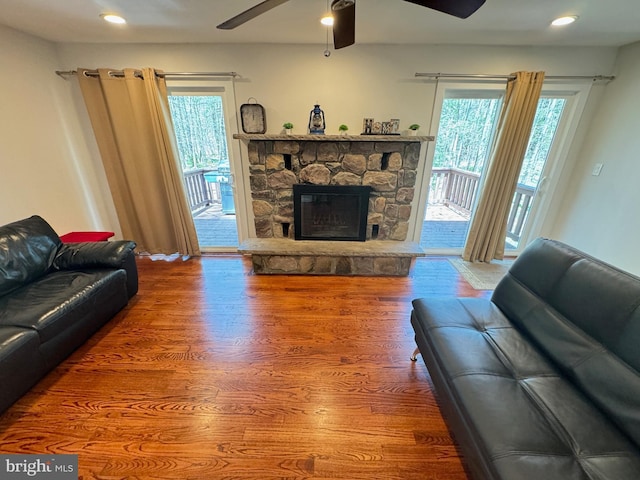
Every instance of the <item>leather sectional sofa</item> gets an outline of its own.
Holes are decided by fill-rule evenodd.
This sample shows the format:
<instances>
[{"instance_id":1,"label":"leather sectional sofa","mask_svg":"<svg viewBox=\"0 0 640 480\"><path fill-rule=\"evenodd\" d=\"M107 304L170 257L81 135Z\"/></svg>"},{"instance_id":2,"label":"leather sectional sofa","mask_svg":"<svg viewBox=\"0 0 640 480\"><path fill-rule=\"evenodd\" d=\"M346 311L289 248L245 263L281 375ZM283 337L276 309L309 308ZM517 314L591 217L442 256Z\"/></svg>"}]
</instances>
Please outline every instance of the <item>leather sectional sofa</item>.
<instances>
[{"instance_id":1,"label":"leather sectional sofa","mask_svg":"<svg viewBox=\"0 0 640 480\"><path fill-rule=\"evenodd\" d=\"M126 241L63 244L51 226L40 217L35 216L0 227L0 412L5 410L86 340L125 306L138 290L138 279L134 253L135 243Z\"/></svg>"},{"instance_id":2,"label":"leather sectional sofa","mask_svg":"<svg viewBox=\"0 0 640 480\"><path fill-rule=\"evenodd\" d=\"M617 269L562 243L538 238L518 258L496 288L490 300L470 298L423 298L414 300L411 318L417 344L436 388L440 407L463 453L470 475L477 480L503 479L508 480L636 480L640 478L640 279Z\"/></svg>"}]
</instances>

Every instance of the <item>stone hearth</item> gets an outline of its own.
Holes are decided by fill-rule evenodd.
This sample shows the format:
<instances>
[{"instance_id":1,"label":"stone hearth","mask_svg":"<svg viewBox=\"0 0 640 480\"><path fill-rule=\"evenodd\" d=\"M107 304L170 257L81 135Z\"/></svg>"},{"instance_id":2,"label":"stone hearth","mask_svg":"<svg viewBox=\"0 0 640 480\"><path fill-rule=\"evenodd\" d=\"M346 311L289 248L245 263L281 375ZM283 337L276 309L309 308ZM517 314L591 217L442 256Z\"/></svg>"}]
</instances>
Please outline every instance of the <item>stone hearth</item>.
<instances>
[{"instance_id":1,"label":"stone hearth","mask_svg":"<svg viewBox=\"0 0 640 480\"><path fill-rule=\"evenodd\" d=\"M250 181L256 236L240 246L239 252L252 253L255 273L283 273L369 275L407 275L413 257L425 255L414 242L407 242L409 223L414 201L417 171L422 141L430 141L433 137L293 135L265 135L241 134L233 137L247 141ZM319 185L366 185L371 187L365 242L344 242L294 241L293 185L300 183Z\"/></svg>"},{"instance_id":2,"label":"stone hearth","mask_svg":"<svg viewBox=\"0 0 640 480\"><path fill-rule=\"evenodd\" d=\"M355 242L335 241L297 241L289 239L250 239L242 244L239 251L243 253L251 253L255 273L284 274L299 274L320 275L324 274L339 275L388 276L408 276L413 258L425 255L423 251L415 242L381 241Z\"/></svg>"}]
</instances>

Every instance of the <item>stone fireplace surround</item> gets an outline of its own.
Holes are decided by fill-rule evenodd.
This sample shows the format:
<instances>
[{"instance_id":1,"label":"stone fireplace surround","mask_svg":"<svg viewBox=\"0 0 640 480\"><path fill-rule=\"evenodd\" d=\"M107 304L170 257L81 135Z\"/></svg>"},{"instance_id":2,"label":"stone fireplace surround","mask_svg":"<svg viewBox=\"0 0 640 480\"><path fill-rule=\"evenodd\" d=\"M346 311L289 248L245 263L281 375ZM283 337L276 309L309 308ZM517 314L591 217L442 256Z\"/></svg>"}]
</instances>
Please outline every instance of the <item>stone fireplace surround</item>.
<instances>
[{"instance_id":1,"label":"stone fireplace surround","mask_svg":"<svg viewBox=\"0 0 640 480\"><path fill-rule=\"evenodd\" d=\"M233 137L248 142L247 146L252 204L257 238L249 239L240 246L239 252L252 254L254 272L259 273L365 275L407 275L413 258L425 254L416 243L407 241L410 217L414 201L417 170L422 142L430 141L433 137L296 135L274 135L240 134ZM371 187L365 242L294 240L293 185L301 183L324 185L367 185Z\"/></svg>"}]
</instances>

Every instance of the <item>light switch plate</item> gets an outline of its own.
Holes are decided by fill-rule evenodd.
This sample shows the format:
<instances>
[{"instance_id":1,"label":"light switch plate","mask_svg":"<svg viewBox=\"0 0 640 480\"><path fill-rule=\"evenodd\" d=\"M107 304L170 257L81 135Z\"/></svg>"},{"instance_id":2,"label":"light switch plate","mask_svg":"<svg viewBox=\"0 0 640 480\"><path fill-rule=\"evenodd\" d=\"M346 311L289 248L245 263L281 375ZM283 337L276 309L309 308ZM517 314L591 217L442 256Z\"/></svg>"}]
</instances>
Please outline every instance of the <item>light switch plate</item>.
<instances>
[{"instance_id":1,"label":"light switch plate","mask_svg":"<svg viewBox=\"0 0 640 480\"><path fill-rule=\"evenodd\" d=\"M592 175L595 176L599 176L603 167L603 164L601 163L596 163L593 168L592 171Z\"/></svg>"}]
</instances>

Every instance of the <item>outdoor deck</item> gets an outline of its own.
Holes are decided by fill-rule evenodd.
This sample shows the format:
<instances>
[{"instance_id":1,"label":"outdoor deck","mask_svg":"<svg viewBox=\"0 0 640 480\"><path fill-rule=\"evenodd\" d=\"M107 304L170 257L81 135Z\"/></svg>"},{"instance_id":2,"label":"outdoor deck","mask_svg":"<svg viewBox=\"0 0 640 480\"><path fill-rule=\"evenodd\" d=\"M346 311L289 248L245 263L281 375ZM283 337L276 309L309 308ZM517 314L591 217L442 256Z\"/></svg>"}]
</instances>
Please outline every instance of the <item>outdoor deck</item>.
<instances>
[{"instance_id":1,"label":"outdoor deck","mask_svg":"<svg viewBox=\"0 0 640 480\"><path fill-rule=\"evenodd\" d=\"M469 224L469 218L444 205L436 204L430 204L427 209L425 220L422 227L420 242L420 246L424 249L448 249L463 248Z\"/></svg>"},{"instance_id":2,"label":"outdoor deck","mask_svg":"<svg viewBox=\"0 0 640 480\"><path fill-rule=\"evenodd\" d=\"M200 248L213 247L238 247L238 237L236 223L236 216L233 214L223 214L220 204L215 204L204 209L194 217L194 221L198 237Z\"/></svg>"},{"instance_id":3,"label":"outdoor deck","mask_svg":"<svg viewBox=\"0 0 640 480\"><path fill-rule=\"evenodd\" d=\"M439 205L429 207L427 219L423 225L420 246L425 249L444 248L461 248L463 247L469 220L447 207ZM236 223L235 215L222 214L220 205L213 205L200 212L194 219L195 224L201 248L212 247L233 247L238 246Z\"/></svg>"},{"instance_id":4,"label":"outdoor deck","mask_svg":"<svg viewBox=\"0 0 640 480\"><path fill-rule=\"evenodd\" d=\"M420 246L426 250L443 249L458 249L463 247L480 178L479 174L454 168L433 168L432 173L426 217L422 228ZM235 215L222 213L221 202L225 201L220 189L220 184L207 182L204 175L211 170L197 170L185 174L185 182L192 212L197 212L194 220L201 248L214 247L238 247L238 242ZM533 187L519 184L516 190L508 219L507 230L507 249L518 244L535 191Z\"/></svg>"}]
</instances>

